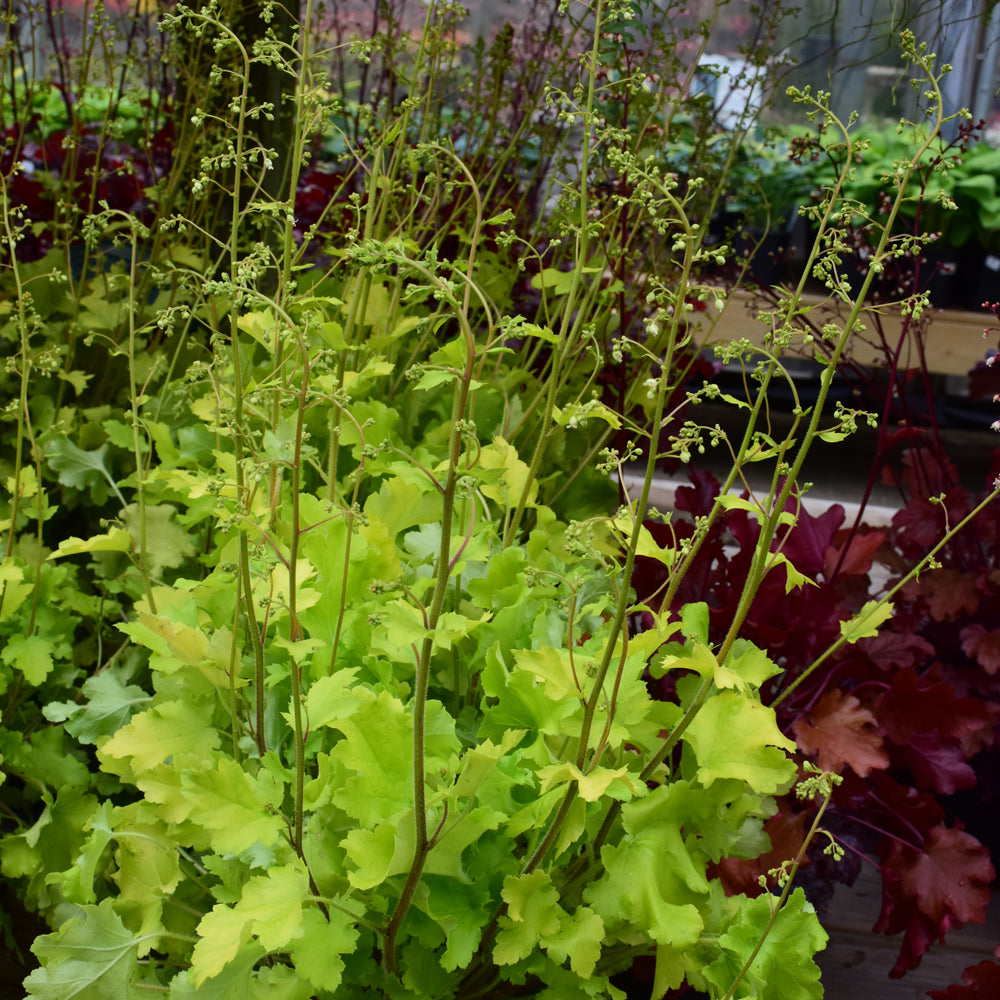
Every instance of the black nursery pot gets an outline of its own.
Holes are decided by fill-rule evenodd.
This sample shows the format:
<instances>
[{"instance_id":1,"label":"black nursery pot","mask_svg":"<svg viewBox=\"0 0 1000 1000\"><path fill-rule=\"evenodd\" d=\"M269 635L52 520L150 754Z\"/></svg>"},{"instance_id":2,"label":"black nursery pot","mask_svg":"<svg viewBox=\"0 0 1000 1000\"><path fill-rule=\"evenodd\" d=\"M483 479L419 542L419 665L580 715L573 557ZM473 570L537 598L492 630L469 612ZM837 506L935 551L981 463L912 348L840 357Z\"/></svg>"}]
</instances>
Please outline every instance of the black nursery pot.
<instances>
[{"instance_id":1,"label":"black nursery pot","mask_svg":"<svg viewBox=\"0 0 1000 1000\"><path fill-rule=\"evenodd\" d=\"M960 300L962 265L961 255L956 249L945 247L925 247L921 255L920 268L920 287L928 291L931 305L937 308L948 308Z\"/></svg>"},{"instance_id":2,"label":"black nursery pot","mask_svg":"<svg viewBox=\"0 0 1000 1000\"><path fill-rule=\"evenodd\" d=\"M734 255L737 262L747 261L747 277L753 282L761 286L767 287L777 283L787 276L786 253L786 234L772 232L765 234L750 230L743 230L735 235L733 243Z\"/></svg>"},{"instance_id":3,"label":"black nursery pot","mask_svg":"<svg viewBox=\"0 0 1000 1000\"><path fill-rule=\"evenodd\" d=\"M887 302L900 301L918 291L928 291L931 305L936 308L948 308L961 298L960 278L964 270L960 254L953 248L925 247L917 260L909 256L888 260L885 270L875 276L869 288L868 297L870 301ZM853 257L843 260L843 271L848 281L852 295L857 296L868 272L870 255L867 250L860 250Z\"/></svg>"}]
</instances>

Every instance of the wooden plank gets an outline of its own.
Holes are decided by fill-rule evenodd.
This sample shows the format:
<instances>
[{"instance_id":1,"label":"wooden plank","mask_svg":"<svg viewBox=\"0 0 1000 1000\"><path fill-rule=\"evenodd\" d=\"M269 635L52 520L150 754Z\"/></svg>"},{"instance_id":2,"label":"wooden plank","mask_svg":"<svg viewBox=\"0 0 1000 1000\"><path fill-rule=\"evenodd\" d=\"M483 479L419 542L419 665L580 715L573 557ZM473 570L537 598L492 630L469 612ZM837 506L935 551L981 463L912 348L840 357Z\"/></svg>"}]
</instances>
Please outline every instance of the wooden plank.
<instances>
[{"instance_id":1,"label":"wooden plank","mask_svg":"<svg viewBox=\"0 0 1000 1000\"><path fill-rule=\"evenodd\" d=\"M998 345L998 334L994 333L984 339L984 329L995 320L989 313L932 309L926 340L926 352L929 370L934 373L946 375L964 375ZM768 307L760 296L740 289L732 295L721 314L708 316L713 326L707 342L745 338L756 346L762 346L770 328L768 322L758 318L761 310ZM820 322L843 322L847 315L845 304L808 292L803 298L803 304L817 308ZM884 364L884 354L873 345L874 337L858 335L852 342L850 354L854 361L866 365ZM902 318L898 305L879 306L880 319L885 336L890 344L897 343L902 327ZM910 344L901 361L904 367L916 367L920 364L916 345ZM875 318L872 312L866 311L864 322L870 332L875 329Z\"/></svg>"},{"instance_id":2,"label":"wooden plank","mask_svg":"<svg viewBox=\"0 0 1000 1000\"><path fill-rule=\"evenodd\" d=\"M826 996L832 998L850 997L855 1000L927 1000L926 991L945 988L960 981L964 969L992 957L994 949L1000 941L1000 898L994 895L985 925L971 925L948 934L944 945L936 944L924 955L918 968L895 980L888 977L899 950L901 937L889 937L872 933L871 928L878 916L881 904L881 890L877 872L866 867L853 887L840 887L822 923L831 937L827 948L817 956Z\"/></svg>"}]
</instances>

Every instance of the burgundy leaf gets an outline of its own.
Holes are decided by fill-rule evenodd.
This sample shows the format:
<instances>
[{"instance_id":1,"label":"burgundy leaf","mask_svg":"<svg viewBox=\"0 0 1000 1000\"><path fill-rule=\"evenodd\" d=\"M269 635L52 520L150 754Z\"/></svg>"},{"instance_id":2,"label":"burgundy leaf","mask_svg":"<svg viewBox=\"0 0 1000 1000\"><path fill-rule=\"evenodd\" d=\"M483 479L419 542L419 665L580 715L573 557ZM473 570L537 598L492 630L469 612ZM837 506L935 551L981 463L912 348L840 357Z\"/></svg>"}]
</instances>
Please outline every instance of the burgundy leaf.
<instances>
[{"instance_id":1,"label":"burgundy leaf","mask_svg":"<svg viewBox=\"0 0 1000 1000\"><path fill-rule=\"evenodd\" d=\"M857 645L880 670L891 670L903 667L914 667L917 663L921 663L934 653L934 647L922 637L912 632L898 632L887 628L874 637L861 640Z\"/></svg>"},{"instance_id":2,"label":"burgundy leaf","mask_svg":"<svg viewBox=\"0 0 1000 1000\"><path fill-rule=\"evenodd\" d=\"M893 934L904 932L904 939L898 959L890 975L896 978L916 966L935 938L942 940L949 929L971 922L984 923L990 895L989 886L995 874L987 849L968 833L940 825L929 831L921 851L894 841L883 866L883 902L882 911L873 929L879 933Z\"/></svg>"},{"instance_id":3,"label":"burgundy leaf","mask_svg":"<svg viewBox=\"0 0 1000 1000\"><path fill-rule=\"evenodd\" d=\"M1000 964L991 960L985 960L976 965L966 968L961 975L967 985L953 984L945 990L936 990L928 991L928 996L933 1000L993 1000L1000 995Z\"/></svg>"},{"instance_id":4,"label":"burgundy leaf","mask_svg":"<svg viewBox=\"0 0 1000 1000\"><path fill-rule=\"evenodd\" d=\"M818 764L825 771L840 773L844 765L848 765L863 778L872 771L888 768L889 758L884 749L882 736L877 730L875 717L852 695L847 695L835 688L828 691L808 715L795 721L792 730L800 748L809 755L818 755Z\"/></svg>"},{"instance_id":5,"label":"burgundy leaf","mask_svg":"<svg viewBox=\"0 0 1000 1000\"><path fill-rule=\"evenodd\" d=\"M818 577L824 568L826 554L837 530L844 521L844 508L839 504L833 504L818 517L813 516L803 509L799 511L796 523L788 532L783 542L782 550L797 570L812 578ZM795 512L794 504L789 500L788 510Z\"/></svg>"},{"instance_id":6,"label":"burgundy leaf","mask_svg":"<svg viewBox=\"0 0 1000 1000\"><path fill-rule=\"evenodd\" d=\"M846 576L863 575L870 572L874 555L884 542L886 537L883 532L873 531L866 533L856 533L851 536L846 546L828 547L824 555L823 573L828 580L832 578L839 562L839 573Z\"/></svg>"},{"instance_id":7,"label":"burgundy leaf","mask_svg":"<svg viewBox=\"0 0 1000 1000\"><path fill-rule=\"evenodd\" d=\"M875 713L887 737L893 742L901 746L908 744L920 733L936 733L941 738L961 743L969 736L993 725L993 716L985 702L972 696L958 697L953 687L945 681L920 678L912 668L904 668L895 674L888 689L881 694L875 703Z\"/></svg>"},{"instance_id":8,"label":"burgundy leaf","mask_svg":"<svg viewBox=\"0 0 1000 1000\"><path fill-rule=\"evenodd\" d=\"M920 590L926 601L932 617L937 621L953 621L964 613L968 615L975 613L979 606L981 597L974 579L957 570L942 568L929 571L921 575L919 582Z\"/></svg>"},{"instance_id":9,"label":"burgundy leaf","mask_svg":"<svg viewBox=\"0 0 1000 1000\"><path fill-rule=\"evenodd\" d=\"M1000 669L1000 629L995 629L988 631L980 624L971 624L962 629L960 633L962 650L965 654L979 663L988 674L993 675Z\"/></svg>"},{"instance_id":10,"label":"burgundy leaf","mask_svg":"<svg viewBox=\"0 0 1000 1000\"><path fill-rule=\"evenodd\" d=\"M974 771L966 762L967 756L962 747L953 742L943 740L939 732L927 732L912 737L904 746L894 748L893 757L893 766L906 766L912 771L918 788L931 789L940 794L952 794L961 789L976 787L976 777Z\"/></svg>"}]
</instances>

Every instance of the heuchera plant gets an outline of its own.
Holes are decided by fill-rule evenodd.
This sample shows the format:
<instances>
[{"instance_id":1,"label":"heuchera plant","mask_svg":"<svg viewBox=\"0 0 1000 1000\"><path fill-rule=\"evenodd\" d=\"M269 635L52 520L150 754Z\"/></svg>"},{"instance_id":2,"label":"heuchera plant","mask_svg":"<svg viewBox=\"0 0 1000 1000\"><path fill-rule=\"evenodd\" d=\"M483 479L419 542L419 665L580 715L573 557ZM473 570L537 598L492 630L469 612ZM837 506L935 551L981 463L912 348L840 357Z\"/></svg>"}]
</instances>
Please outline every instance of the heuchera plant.
<instances>
[{"instance_id":1,"label":"heuchera plant","mask_svg":"<svg viewBox=\"0 0 1000 1000\"><path fill-rule=\"evenodd\" d=\"M35 940L27 994L40 997L464 998L530 995L561 1000L624 996L615 978L641 956L653 958L653 997L695 988L718 1000L818 998L823 926L795 877L820 842L831 864L846 849L879 851L844 830L843 818L902 733L875 734L881 702L942 693L934 669L841 693L826 668L880 633L892 607L859 598L823 626L800 669L790 659L802 637L761 617L758 606L807 602L828 583L826 548L838 548L835 519L801 519L798 476L813 441L847 436L860 415L822 405L860 310L834 331L819 397L793 439L777 441L759 429L802 288L772 316L775 341L740 407L748 421L727 484L700 480L667 544L643 524L658 461L689 456L696 434L669 435L690 365L691 313L725 293L697 279L725 253L706 246L704 183L662 168L648 144L678 116L695 62L670 58L672 32L690 41L684 3L646 33L637 4L601 2L570 10L564 46L579 46L579 60L549 71L533 91L546 156L523 164L519 141L491 153L442 138L439 86L453 79L459 7L429 4L412 45L394 20L383 53L406 55L406 87L386 60L384 102L359 108L331 201L313 226L295 215L304 164L345 110L319 99L329 83L313 56L311 5L292 48L272 33L250 48L217 5L179 6L162 22L179 46L210 45L219 59L204 93L229 97L197 115L213 152L196 165L174 161L149 198L160 210L185 177L196 214L143 220L110 205L84 227L89 250L108 237L129 251L105 273L70 278L45 261L18 261L20 225L7 200L3 222L12 300L6 323L2 595L4 875L52 929ZM254 142L252 122L277 110L251 102L250 74L256 64L278 65L295 83L288 105L297 126L287 158ZM959 865L978 850L933 817L909 867L904 832L891 828L901 879L895 920L919 887L938 906L941 888L920 877L925 852ZM933 58L906 33L902 53L933 98L925 139L902 170L898 200L944 121ZM776 460L770 496L735 498L730 489L746 462ZM812 265L834 274L836 191L822 209ZM704 553L725 557L723 523L738 541L740 573L714 583ZM985 729L965 708L946 748L963 754ZM639 558L666 572L664 595L633 588ZM471 122L523 136L534 115L503 123L496 104ZM501 95L513 47L498 39L493 92ZM268 200L265 176L287 169L288 198ZM623 465L642 460L639 496L626 497ZM854 577L871 557L871 540L847 546ZM523 206L541 204L545 216L525 227ZM629 265L641 263L649 279L625 285ZM725 357L743 358L747 344L726 344ZM964 895L953 919L975 916ZM355 50L367 67L376 40ZM719 394L709 385L682 402ZM620 364L632 380L606 378Z\"/></svg>"}]
</instances>

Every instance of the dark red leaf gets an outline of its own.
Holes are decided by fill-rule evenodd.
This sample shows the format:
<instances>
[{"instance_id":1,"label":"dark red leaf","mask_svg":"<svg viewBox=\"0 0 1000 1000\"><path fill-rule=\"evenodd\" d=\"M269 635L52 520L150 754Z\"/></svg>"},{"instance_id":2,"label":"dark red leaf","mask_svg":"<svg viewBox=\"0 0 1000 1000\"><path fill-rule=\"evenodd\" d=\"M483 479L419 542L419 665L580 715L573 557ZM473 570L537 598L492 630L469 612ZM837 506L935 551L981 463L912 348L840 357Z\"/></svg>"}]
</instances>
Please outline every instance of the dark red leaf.
<instances>
[{"instance_id":1,"label":"dark red leaf","mask_svg":"<svg viewBox=\"0 0 1000 1000\"><path fill-rule=\"evenodd\" d=\"M883 746L883 739L876 727L876 720L870 711L862 707L857 698L835 688L828 691L808 715L795 721L792 728L796 741L805 753L818 756L818 764L825 771L840 773L844 765L848 765L863 778L873 771L889 767L889 757Z\"/></svg>"},{"instance_id":2,"label":"dark red leaf","mask_svg":"<svg viewBox=\"0 0 1000 1000\"><path fill-rule=\"evenodd\" d=\"M837 530L842 524L845 516L843 507L839 504L833 504L816 518L803 509L799 510L797 521L788 533L782 544L782 550L796 569L812 578L818 576L824 569L826 554ZM794 513L795 508L790 500L788 510Z\"/></svg>"},{"instance_id":3,"label":"dark red leaf","mask_svg":"<svg viewBox=\"0 0 1000 1000\"><path fill-rule=\"evenodd\" d=\"M962 649L965 654L979 663L988 674L993 675L1000 669L1000 629L995 629L988 631L980 624L971 624L962 629L960 633Z\"/></svg>"},{"instance_id":4,"label":"dark red leaf","mask_svg":"<svg viewBox=\"0 0 1000 1000\"><path fill-rule=\"evenodd\" d=\"M868 574L871 569L874 555L885 541L885 534L878 531L872 531L866 534L856 533L851 536L846 546L829 546L824 555L824 564L823 571L826 578L831 579L839 563L839 574L848 576Z\"/></svg>"},{"instance_id":5,"label":"dark red leaf","mask_svg":"<svg viewBox=\"0 0 1000 1000\"><path fill-rule=\"evenodd\" d=\"M919 677L912 668L903 668L894 675L890 685L875 702L875 713L886 736L894 743L904 746L921 733L935 733L942 739L962 744L970 735L993 726L993 715L985 702L973 696L958 697L953 687L945 681Z\"/></svg>"},{"instance_id":6,"label":"dark red leaf","mask_svg":"<svg viewBox=\"0 0 1000 1000\"><path fill-rule=\"evenodd\" d=\"M917 966L922 955L936 938L943 940L948 930L970 922L981 923L985 921L990 894L989 885L995 874L987 850L970 834L940 825L930 831L920 851L894 841L883 866L883 900L882 911L873 929L879 933L894 934L905 932L898 960L890 975L896 977Z\"/></svg>"},{"instance_id":7,"label":"dark red leaf","mask_svg":"<svg viewBox=\"0 0 1000 1000\"><path fill-rule=\"evenodd\" d=\"M706 516L711 510L714 505L715 498L719 492L721 485L710 472L691 468L689 475L692 486L678 486L675 492L675 506L677 510L681 510L696 516Z\"/></svg>"},{"instance_id":8,"label":"dark red leaf","mask_svg":"<svg viewBox=\"0 0 1000 1000\"><path fill-rule=\"evenodd\" d=\"M784 862L797 856L804 842L809 819L807 813L794 813L786 809L765 820L764 829L770 839L771 847L769 851L755 859L726 858L713 866L711 874L719 877L728 896L743 893L756 898L762 891L758 881L760 875L777 868ZM805 859L803 866L808 866L809 860Z\"/></svg>"},{"instance_id":9,"label":"dark red leaf","mask_svg":"<svg viewBox=\"0 0 1000 1000\"><path fill-rule=\"evenodd\" d=\"M871 660L881 670L891 670L903 667L912 667L922 662L934 653L934 647L926 640L913 632L898 632L887 628L874 637L861 640L857 645Z\"/></svg>"},{"instance_id":10,"label":"dark red leaf","mask_svg":"<svg viewBox=\"0 0 1000 1000\"><path fill-rule=\"evenodd\" d=\"M958 790L976 787L976 777L972 768L966 763L967 755L962 747L954 742L943 740L939 732L934 731L912 736L905 745L895 748L892 756L894 766L906 766L912 771L918 788L932 790L940 794L952 794Z\"/></svg>"},{"instance_id":11,"label":"dark red leaf","mask_svg":"<svg viewBox=\"0 0 1000 1000\"><path fill-rule=\"evenodd\" d=\"M921 575L918 585L933 618L938 621L952 621L964 614L970 615L976 612L980 603L980 593L973 578L957 570L942 568L929 571Z\"/></svg>"},{"instance_id":12,"label":"dark red leaf","mask_svg":"<svg viewBox=\"0 0 1000 1000\"><path fill-rule=\"evenodd\" d=\"M931 1000L994 1000L1000 996L1000 965L995 961L985 960L974 966L971 966L964 970L962 977L967 985L954 984L945 990L937 990L927 991Z\"/></svg>"}]
</instances>

